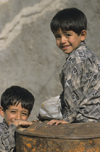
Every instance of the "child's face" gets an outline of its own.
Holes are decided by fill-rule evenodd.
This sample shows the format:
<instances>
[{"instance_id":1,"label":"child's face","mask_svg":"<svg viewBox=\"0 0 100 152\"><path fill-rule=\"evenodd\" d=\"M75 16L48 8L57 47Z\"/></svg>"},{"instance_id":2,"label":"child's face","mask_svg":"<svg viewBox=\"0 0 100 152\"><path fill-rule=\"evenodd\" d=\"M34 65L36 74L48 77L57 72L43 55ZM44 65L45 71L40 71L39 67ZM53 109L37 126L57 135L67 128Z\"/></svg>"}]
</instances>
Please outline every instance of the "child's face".
<instances>
[{"instance_id":1,"label":"child's face","mask_svg":"<svg viewBox=\"0 0 100 152\"><path fill-rule=\"evenodd\" d=\"M66 54L68 54L75 50L79 45L81 41L85 40L85 36L84 38L82 34L79 35L77 34L73 31L62 31L60 28L58 31L54 33L54 34L56 38L56 43L58 47L62 50L64 50L62 51Z\"/></svg>"},{"instance_id":2,"label":"child's face","mask_svg":"<svg viewBox=\"0 0 100 152\"><path fill-rule=\"evenodd\" d=\"M13 121L19 119L23 120L27 120L29 116L28 114L28 110L24 108L23 109L20 102L17 106L15 105L8 106L10 107L4 111L4 116L5 120L9 127L11 125Z\"/></svg>"}]
</instances>

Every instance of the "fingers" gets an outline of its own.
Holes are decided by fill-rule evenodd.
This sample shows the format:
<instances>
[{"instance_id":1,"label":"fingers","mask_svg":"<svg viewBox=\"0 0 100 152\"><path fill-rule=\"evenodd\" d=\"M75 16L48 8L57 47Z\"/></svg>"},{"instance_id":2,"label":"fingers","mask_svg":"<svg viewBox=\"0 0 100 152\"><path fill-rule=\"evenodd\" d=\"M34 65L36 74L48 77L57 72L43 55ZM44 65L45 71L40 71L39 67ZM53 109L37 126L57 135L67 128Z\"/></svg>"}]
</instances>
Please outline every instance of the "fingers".
<instances>
[{"instance_id":1,"label":"fingers","mask_svg":"<svg viewBox=\"0 0 100 152\"><path fill-rule=\"evenodd\" d=\"M26 126L32 125L33 123L34 122L28 121L20 120L19 125Z\"/></svg>"},{"instance_id":2,"label":"fingers","mask_svg":"<svg viewBox=\"0 0 100 152\"><path fill-rule=\"evenodd\" d=\"M69 123L64 120L52 120L47 123L47 124L51 125L56 124L54 125L63 124Z\"/></svg>"},{"instance_id":3,"label":"fingers","mask_svg":"<svg viewBox=\"0 0 100 152\"><path fill-rule=\"evenodd\" d=\"M28 126L33 124L33 122L24 120L17 120L13 121L13 124L17 126L21 125L24 126Z\"/></svg>"},{"instance_id":4,"label":"fingers","mask_svg":"<svg viewBox=\"0 0 100 152\"><path fill-rule=\"evenodd\" d=\"M57 125L61 123L62 122L58 121L54 124Z\"/></svg>"},{"instance_id":5,"label":"fingers","mask_svg":"<svg viewBox=\"0 0 100 152\"><path fill-rule=\"evenodd\" d=\"M31 122L38 122L38 120L34 120Z\"/></svg>"},{"instance_id":6,"label":"fingers","mask_svg":"<svg viewBox=\"0 0 100 152\"><path fill-rule=\"evenodd\" d=\"M48 125L52 125L54 122L54 120L52 120L47 123Z\"/></svg>"},{"instance_id":7,"label":"fingers","mask_svg":"<svg viewBox=\"0 0 100 152\"><path fill-rule=\"evenodd\" d=\"M47 123L49 125L54 125L52 124L58 125L59 123L59 121L57 120L52 120Z\"/></svg>"}]
</instances>

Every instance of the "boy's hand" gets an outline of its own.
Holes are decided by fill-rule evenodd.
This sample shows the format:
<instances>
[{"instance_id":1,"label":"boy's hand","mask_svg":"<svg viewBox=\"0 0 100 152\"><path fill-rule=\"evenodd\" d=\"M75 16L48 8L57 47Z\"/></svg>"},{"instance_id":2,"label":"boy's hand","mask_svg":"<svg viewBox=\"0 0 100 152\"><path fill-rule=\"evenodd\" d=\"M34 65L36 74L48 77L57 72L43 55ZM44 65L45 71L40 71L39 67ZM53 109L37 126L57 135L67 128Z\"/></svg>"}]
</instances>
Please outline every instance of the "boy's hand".
<instances>
[{"instance_id":1,"label":"boy's hand","mask_svg":"<svg viewBox=\"0 0 100 152\"><path fill-rule=\"evenodd\" d=\"M28 126L33 124L33 122L24 120L15 120L15 122L14 120L12 124L16 125L16 127L20 125L24 126Z\"/></svg>"},{"instance_id":2,"label":"boy's hand","mask_svg":"<svg viewBox=\"0 0 100 152\"><path fill-rule=\"evenodd\" d=\"M38 122L38 120L34 120L31 122Z\"/></svg>"},{"instance_id":3,"label":"boy's hand","mask_svg":"<svg viewBox=\"0 0 100 152\"><path fill-rule=\"evenodd\" d=\"M55 124L56 125L61 124L65 124L70 123L65 121L66 120L56 120L54 119L50 121L46 124L52 125Z\"/></svg>"}]
</instances>

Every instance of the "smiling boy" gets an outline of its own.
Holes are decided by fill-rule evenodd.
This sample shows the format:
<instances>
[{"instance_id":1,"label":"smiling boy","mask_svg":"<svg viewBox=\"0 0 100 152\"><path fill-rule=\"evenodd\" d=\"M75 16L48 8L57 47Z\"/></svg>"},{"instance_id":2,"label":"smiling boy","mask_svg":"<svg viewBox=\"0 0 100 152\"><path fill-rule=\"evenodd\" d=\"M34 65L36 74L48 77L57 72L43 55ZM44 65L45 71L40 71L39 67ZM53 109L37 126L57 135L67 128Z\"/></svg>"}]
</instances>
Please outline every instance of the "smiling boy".
<instances>
[{"instance_id":1,"label":"smiling boy","mask_svg":"<svg viewBox=\"0 0 100 152\"><path fill-rule=\"evenodd\" d=\"M55 106L50 105L50 101L44 102L41 107L40 110L38 117L40 120L45 118L49 120L50 119L51 121L47 123L51 125L54 124L58 125L59 123L66 124L64 123L83 122L100 122L100 62L98 58L96 56L87 46L85 42L85 40L87 33L87 20L85 14L80 10L76 8L68 8L60 11L55 15L51 21L51 30L53 33L55 37L57 46L66 54L68 55L68 56L64 65L61 71L60 78L63 90ZM58 114L56 110L56 113L60 116L59 118L53 117L55 112L55 111L51 110L52 109L57 109L58 106L58 108ZM59 105L58 105L58 101L60 102Z\"/></svg>"},{"instance_id":2,"label":"smiling boy","mask_svg":"<svg viewBox=\"0 0 100 152\"><path fill-rule=\"evenodd\" d=\"M61 28L56 32L54 32L54 34L56 39L56 43L58 47L62 50L63 50L64 53L67 54L71 53L73 51L78 47L82 40L83 41L84 41L86 36L86 30L83 30L80 35L78 35L73 31L72 30L68 31L62 31Z\"/></svg>"},{"instance_id":3,"label":"smiling boy","mask_svg":"<svg viewBox=\"0 0 100 152\"><path fill-rule=\"evenodd\" d=\"M0 152L13 152L15 149L15 131L16 127L20 125L27 126L32 125L32 122L28 121L27 120L30 115L32 109L34 104L34 97L28 90L18 86L13 86L9 88L5 90L6 91L2 94L1 99L0 114L3 118L4 117L3 123L0 123Z\"/></svg>"}]
</instances>

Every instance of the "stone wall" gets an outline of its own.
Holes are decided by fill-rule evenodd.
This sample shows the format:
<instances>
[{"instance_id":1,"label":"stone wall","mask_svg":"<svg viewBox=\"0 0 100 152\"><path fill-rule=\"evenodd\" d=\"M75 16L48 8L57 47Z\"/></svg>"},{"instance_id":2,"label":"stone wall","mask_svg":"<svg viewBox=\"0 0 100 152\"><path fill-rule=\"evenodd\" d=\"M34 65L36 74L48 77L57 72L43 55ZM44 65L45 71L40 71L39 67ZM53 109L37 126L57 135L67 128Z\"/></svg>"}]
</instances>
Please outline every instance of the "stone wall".
<instances>
[{"instance_id":1,"label":"stone wall","mask_svg":"<svg viewBox=\"0 0 100 152\"><path fill-rule=\"evenodd\" d=\"M32 92L35 97L35 103L30 120L35 119L41 103L52 96L59 95L62 89L59 80L59 75L60 69L63 64L66 57L62 52L62 51L57 48L54 37L50 30L50 22L55 13L64 8L72 7L76 7L82 10L86 14L88 21L88 26L86 42L89 47L96 53L99 58L100 56L100 29L100 0L83 0L33 0L0 0L0 96L4 90L9 87L13 85L19 85L26 88Z\"/></svg>"}]
</instances>

